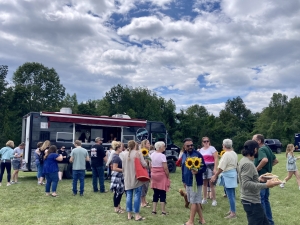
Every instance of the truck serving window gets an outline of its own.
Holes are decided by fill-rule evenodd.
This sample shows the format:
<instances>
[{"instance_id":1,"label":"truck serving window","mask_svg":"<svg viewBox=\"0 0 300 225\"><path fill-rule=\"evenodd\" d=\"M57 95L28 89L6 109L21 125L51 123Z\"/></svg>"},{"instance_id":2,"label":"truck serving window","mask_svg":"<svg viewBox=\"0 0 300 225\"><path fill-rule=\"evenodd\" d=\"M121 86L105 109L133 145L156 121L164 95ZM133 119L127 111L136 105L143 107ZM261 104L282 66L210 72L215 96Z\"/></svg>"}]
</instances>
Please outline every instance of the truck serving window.
<instances>
[{"instance_id":1,"label":"truck serving window","mask_svg":"<svg viewBox=\"0 0 300 225\"><path fill-rule=\"evenodd\" d=\"M135 140L135 136L133 135L123 135L123 143L127 144L129 140L130 141L131 140Z\"/></svg>"},{"instance_id":2,"label":"truck serving window","mask_svg":"<svg viewBox=\"0 0 300 225\"><path fill-rule=\"evenodd\" d=\"M73 133L63 132L57 132L56 137L56 142L68 142L72 143L73 141Z\"/></svg>"}]
</instances>

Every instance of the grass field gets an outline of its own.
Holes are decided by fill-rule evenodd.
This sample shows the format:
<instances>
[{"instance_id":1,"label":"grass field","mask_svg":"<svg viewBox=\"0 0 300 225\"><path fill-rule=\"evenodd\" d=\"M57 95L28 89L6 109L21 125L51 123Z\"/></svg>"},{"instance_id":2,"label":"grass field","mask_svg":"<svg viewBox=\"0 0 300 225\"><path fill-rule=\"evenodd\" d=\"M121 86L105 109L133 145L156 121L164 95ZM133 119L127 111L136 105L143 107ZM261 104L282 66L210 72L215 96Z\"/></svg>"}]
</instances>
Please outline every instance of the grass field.
<instances>
[{"instance_id":1,"label":"grass field","mask_svg":"<svg viewBox=\"0 0 300 225\"><path fill-rule=\"evenodd\" d=\"M85 193L84 197L76 196L72 196L71 185L72 180L64 180L59 182L58 189L59 198L55 198L44 195L44 187L37 185L35 173L30 173L20 172L19 184L15 184L7 187L5 174L0 191L1 210L0 213L0 224L102 224L134 224L138 223L147 224L182 224L187 221L189 214L189 210L184 208L184 203L183 198L179 195L178 190L182 188L180 168L177 168L177 172L171 175L171 188L167 195L167 206L168 216L161 216L159 212L156 216L151 215L151 208L141 208L141 215L147 218L143 222L128 221L126 213L122 214L117 214L113 212L112 193L101 194L92 192L92 184L91 173L88 171L85 181ZM294 176L286 185L284 189L277 187L271 189L271 194L270 199L272 207L274 220L277 225L300 225L299 219L298 206L300 210L300 192L296 183ZM227 199L222 197L223 191L223 187L217 187L217 198L218 204L215 208L211 206L211 200L208 205L204 205L204 216L207 224L220 225L232 224L239 225L247 224L246 216L239 199L239 189L236 190L237 219L231 220L227 220L223 218L229 207ZM279 175L280 180L286 176L285 161L285 154L276 155L279 160L279 164L274 167L273 173ZM151 202L153 192L150 188L147 198L147 200ZM123 208L125 208L125 194L121 203ZM109 182L105 181L106 188L109 188Z\"/></svg>"}]
</instances>

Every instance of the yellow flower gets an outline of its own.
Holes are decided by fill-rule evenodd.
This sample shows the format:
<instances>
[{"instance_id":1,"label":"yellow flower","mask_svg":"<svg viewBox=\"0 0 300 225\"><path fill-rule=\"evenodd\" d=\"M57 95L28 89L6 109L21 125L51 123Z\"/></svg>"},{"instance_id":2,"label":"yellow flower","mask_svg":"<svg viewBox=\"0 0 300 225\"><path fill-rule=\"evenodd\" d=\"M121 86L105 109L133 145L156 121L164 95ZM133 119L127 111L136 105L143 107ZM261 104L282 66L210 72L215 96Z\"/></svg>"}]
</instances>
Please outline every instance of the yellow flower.
<instances>
[{"instance_id":1,"label":"yellow flower","mask_svg":"<svg viewBox=\"0 0 300 225\"><path fill-rule=\"evenodd\" d=\"M141 151L144 157L148 156L149 152L148 149L144 148L142 149L141 150Z\"/></svg>"},{"instance_id":2,"label":"yellow flower","mask_svg":"<svg viewBox=\"0 0 300 225\"><path fill-rule=\"evenodd\" d=\"M194 163L193 159L191 158L187 158L185 164L188 169L191 169Z\"/></svg>"},{"instance_id":3,"label":"yellow flower","mask_svg":"<svg viewBox=\"0 0 300 225\"><path fill-rule=\"evenodd\" d=\"M222 150L219 155L221 156L227 151L224 150Z\"/></svg>"},{"instance_id":4,"label":"yellow flower","mask_svg":"<svg viewBox=\"0 0 300 225\"><path fill-rule=\"evenodd\" d=\"M200 158L195 158L194 161L194 166L197 170L198 169L200 168L202 159Z\"/></svg>"}]
</instances>

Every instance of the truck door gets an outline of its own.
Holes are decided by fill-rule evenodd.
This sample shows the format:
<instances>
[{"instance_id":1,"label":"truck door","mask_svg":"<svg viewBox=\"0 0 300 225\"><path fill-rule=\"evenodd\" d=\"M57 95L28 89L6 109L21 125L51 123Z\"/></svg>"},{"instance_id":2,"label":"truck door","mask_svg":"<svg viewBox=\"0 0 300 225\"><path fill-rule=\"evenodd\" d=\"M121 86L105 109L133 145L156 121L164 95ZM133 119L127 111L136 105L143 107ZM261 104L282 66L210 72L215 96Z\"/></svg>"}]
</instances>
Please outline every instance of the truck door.
<instances>
[{"instance_id":1,"label":"truck door","mask_svg":"<svg viewBox=\"0 0 300 225\"><path fill-rule=\"evenodd\" d=\"M29 116L23 118L23 122L22 135L22 141L25 142L24 157L23 155L26 165L27 165L27 169L29 169L28 166L28 161L30 146L30 130L31 118L31 114L27 115ZM24 128L25 125L25 130ZM24 141L23 139L24 137Z\"/></svg>"}]
</instances>

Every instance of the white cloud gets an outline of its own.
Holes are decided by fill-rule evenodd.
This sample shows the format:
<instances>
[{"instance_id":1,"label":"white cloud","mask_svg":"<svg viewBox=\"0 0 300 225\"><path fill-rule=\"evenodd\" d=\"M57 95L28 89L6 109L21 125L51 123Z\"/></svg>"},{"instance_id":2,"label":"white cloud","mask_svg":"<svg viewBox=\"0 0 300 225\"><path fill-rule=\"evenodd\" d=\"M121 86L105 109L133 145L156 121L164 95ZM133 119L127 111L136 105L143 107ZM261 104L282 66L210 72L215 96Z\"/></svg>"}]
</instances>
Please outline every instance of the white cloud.
<instances>
[{"instance_id":1,"label":"white cloud","mask_svg":"<svg viewBox=\"0 0 300 225\"><path fill-rule=\"evenodd\" d=\"M215 116L228 98L241 96L250 110L259 111L266 106L274 92L286 93L290 96L299 90L300 52L300 1L275 1L201 0L195 1L194 10L200 13L194 18L184 16L179 19L161 8L171 10L172 0L120 0L114 3L108 0L98 1L78 1L72 0L65 2L57 1L8 1L0 0L0 57L2 64L7 64L12 72L19 66L28 61L40 62L49 67L54 67L61 76L61 80L69 93L76 92L80 101L99 98L115 84L147 87L153 89L164 86L159 94L166 98L174 99L178 107L193 104L205 105ZM110 15L124 16L130 22L117 28L107 22L114 21ZM132 11L139 9L139 4L150 3L149 14L132 14ZM221 8L216 11L212 11L213 3L221 3ZM207 8L198 8L202 4L207 4ZM260 98L259 103L255 98Z\"/></svg>"}]
</instances>

